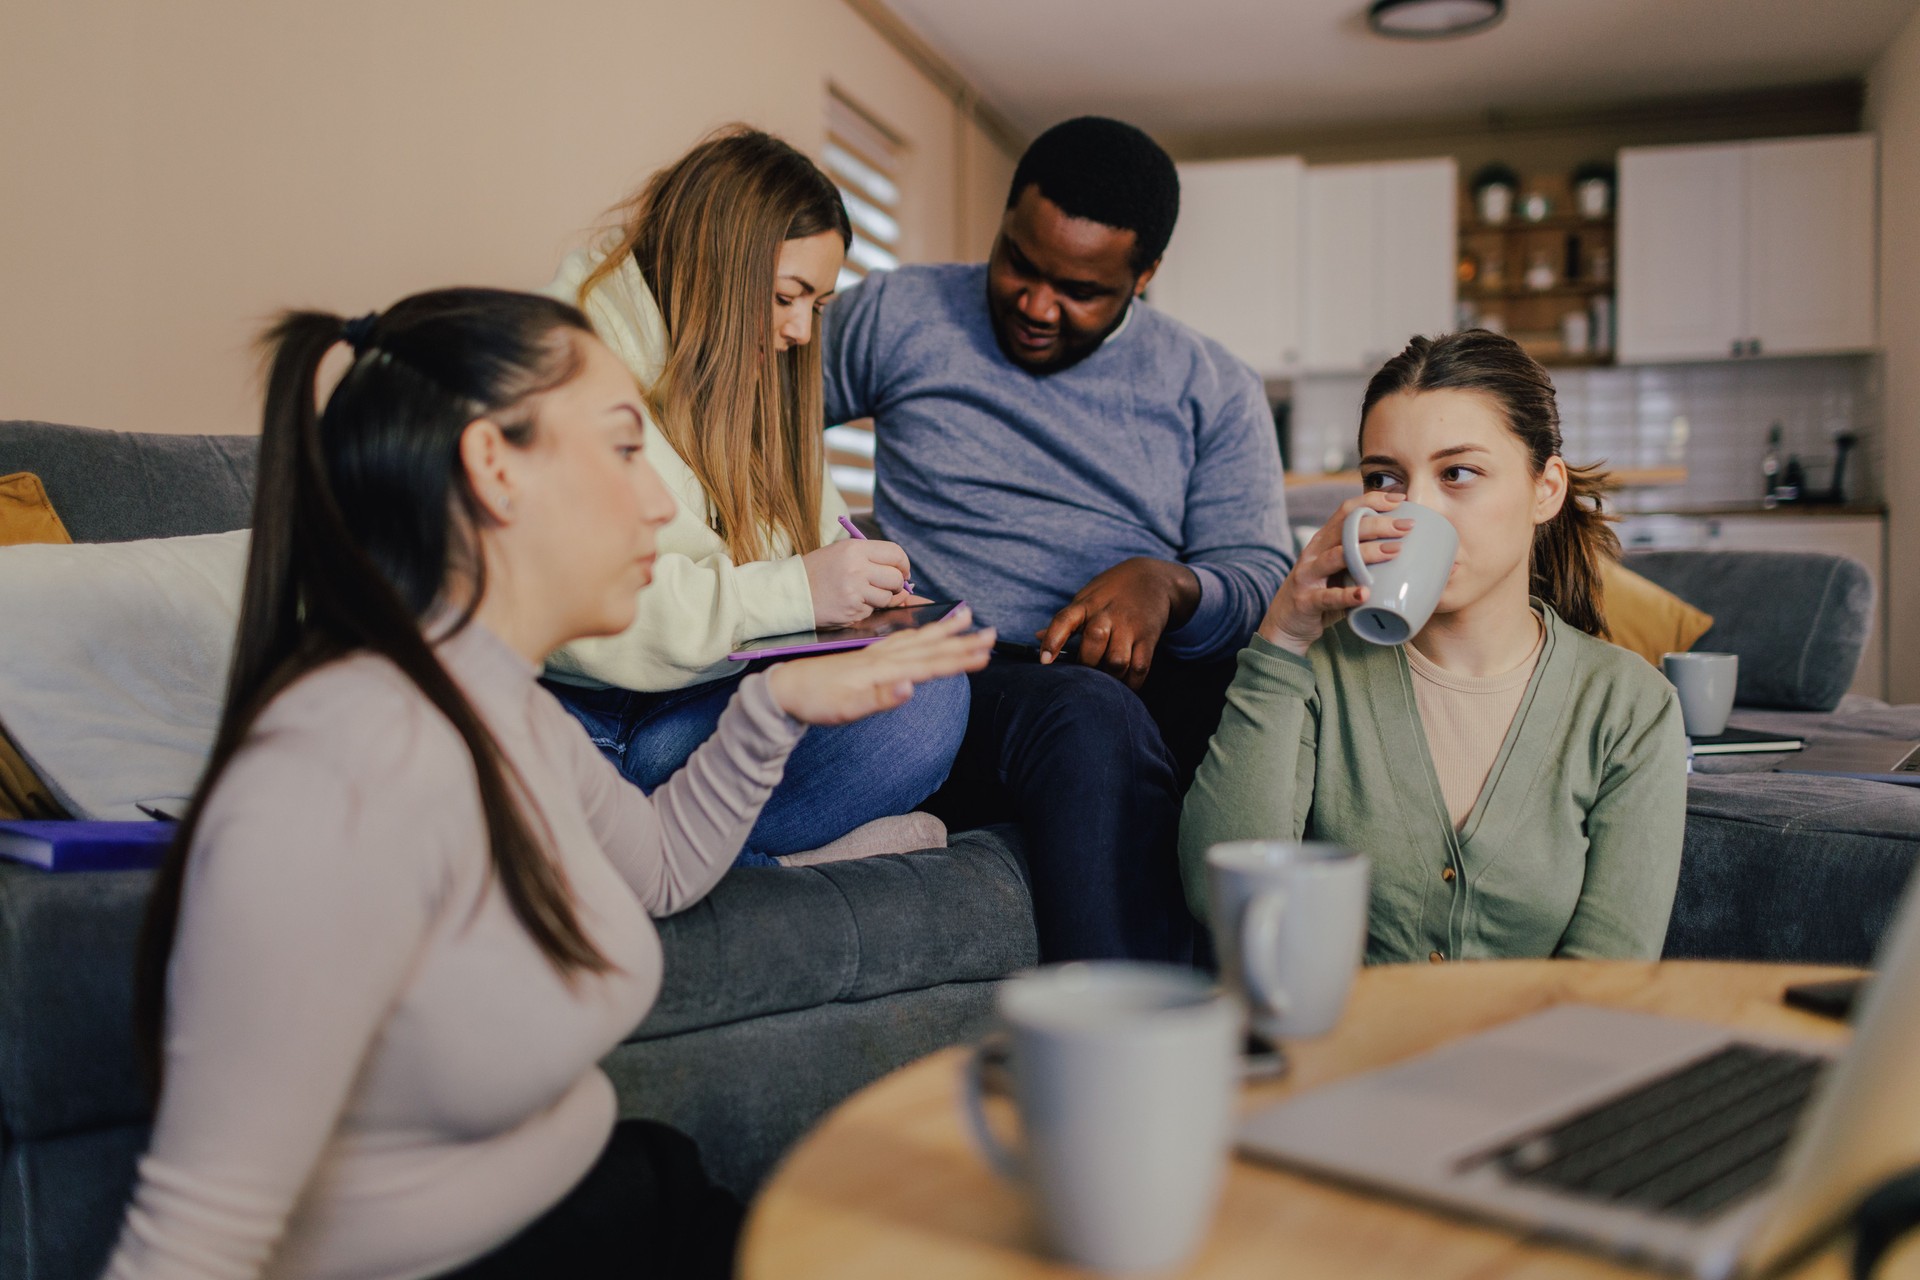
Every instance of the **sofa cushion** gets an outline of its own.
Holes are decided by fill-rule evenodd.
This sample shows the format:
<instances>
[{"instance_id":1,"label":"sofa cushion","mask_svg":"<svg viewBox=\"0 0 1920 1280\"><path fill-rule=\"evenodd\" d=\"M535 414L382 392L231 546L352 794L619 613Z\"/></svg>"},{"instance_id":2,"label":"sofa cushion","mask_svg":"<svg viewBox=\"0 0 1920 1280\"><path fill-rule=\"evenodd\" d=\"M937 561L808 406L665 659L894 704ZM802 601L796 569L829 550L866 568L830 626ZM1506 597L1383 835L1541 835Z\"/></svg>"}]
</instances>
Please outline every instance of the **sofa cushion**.
<instances>
[{"instance_id":1,"label":"sofa cushion","mask_svg":"<svg viewBox=\"0 0 1920 1280\"><path fill-rule=\"evenodd\" d=\"M26 470L37 474L74 541L101 542L225 532L250 524L257 436L172 435L107 431L28 421L0 421L0 474Z\"/></svg>"},{"instance_id":2,"label":"sofa cushion","mask_svg":"<svg viewBox=\"0 0 1920 1280\"><path fill-rule=\"evenodd\" d=\"M17 472L9 475L0 475L0 546L35 544L66 544L73 542L51 503L39 478L31 472Z\"/></svg>"},{"instance_id":3,"label":"sofa cushion","mask_svg":"<svg viewBox=\"0 0 1920 1280\"><path fill-rule=\"evenodd\" d=\"M192 793L217 730L245 572L249 535L235 533L100 545L0 547L0 595L10 606L0 612L0 720L32 768L72 814L93 819L143 821L140 803L175 809Z\"/></svg>"},{"instance_id":4,"label":"sofa cushion","mask_svg":"<svg viewBox=\"0 0 1920 1280\"><path fill-rule=\"evenodd\" d=\"M1864 566L1841 556L1802 552L1644 551L1623 555L1622 563L1714 617L1713 626L1693 645L1697 651L1738 653L1741 661L1735 702L1742 706L1824 711L1834 708L1851 685L1874 619L1873 581Z\"/></svg>"},{"instance_id":5,"label":"sofa cushion","mask_svg":"<svg viewBox=\"0 0 1920 1280\"><path fill-rule=\"evenodd\" d=\"M1851 779L1759 773L1695 776L1689 780L1688 811L1681 877L1664 949L1666 956L1868 965L1920 856L1920 789Z\"/></svg>"},{"instance_id":6,"label":"sofa cushion","mask_svg":"<svg viewBox=\"0 0 1920 1280\"><path fill-rule=\"evenodd\" d=\"M741 868L727 875L712 893L686 911L659 922L667 958L663 990L633 1039L645 1039L838 1001L856 1001L958 981L991 981L1038 961L1030 902L1013 827L993 827L957 833L947 848L801 868Z\"/></svg>"}]
</instances>

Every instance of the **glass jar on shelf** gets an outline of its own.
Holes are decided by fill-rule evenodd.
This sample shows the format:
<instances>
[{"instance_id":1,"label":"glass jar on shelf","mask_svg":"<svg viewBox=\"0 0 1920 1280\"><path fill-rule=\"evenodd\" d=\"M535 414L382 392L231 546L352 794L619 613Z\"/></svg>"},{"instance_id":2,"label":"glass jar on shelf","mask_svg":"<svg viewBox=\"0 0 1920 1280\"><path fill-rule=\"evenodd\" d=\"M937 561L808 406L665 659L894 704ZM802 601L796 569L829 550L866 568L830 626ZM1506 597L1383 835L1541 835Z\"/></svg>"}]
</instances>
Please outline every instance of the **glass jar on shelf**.
<instances>
[{"instance_id":1,"label":"glass jar on shelf","mask_svg":"<svg viewBox=\"0 0 1920 1280\"><path fill-rule=\"evenodd\" d=\"M1531 254L1525 277L1525 283L1528 288L1537 291L1551 290L1559 281L1553 265L1550 253L1544 249L1537 249Z\"/></svg>"}]
</instances>

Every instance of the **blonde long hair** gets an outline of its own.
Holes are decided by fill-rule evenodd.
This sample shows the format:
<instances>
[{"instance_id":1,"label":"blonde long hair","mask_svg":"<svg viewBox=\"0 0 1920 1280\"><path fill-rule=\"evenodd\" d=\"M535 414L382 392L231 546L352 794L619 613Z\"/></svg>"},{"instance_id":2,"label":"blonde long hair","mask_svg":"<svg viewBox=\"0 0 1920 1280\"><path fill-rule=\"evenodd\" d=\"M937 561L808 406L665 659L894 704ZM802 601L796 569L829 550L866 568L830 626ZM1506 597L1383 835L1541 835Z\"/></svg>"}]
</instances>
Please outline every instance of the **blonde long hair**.
<instances>
[{"instance_id":1,"label":"blonde long hair","mask_svg":"<svg viewBox=\"0 0 1920 1280\"><path fill-rule=\"evenodd\" d=\"M703 486L711 524L737 563L767 558L771 551L765 530L784 532L796 555L818 548L823 463L821 359L817 341L776 352L772 302L777 257L783 241L834 231L849 245L852 229L841 197L830 179L804 154L771 134L736 124L712 134L674 164L657 172L620 210L622 234L579 288L580 303L631 254L662 311L669 337L669 352L660 376L644 391L657 424Z\"/></svg>"}]
</instances>

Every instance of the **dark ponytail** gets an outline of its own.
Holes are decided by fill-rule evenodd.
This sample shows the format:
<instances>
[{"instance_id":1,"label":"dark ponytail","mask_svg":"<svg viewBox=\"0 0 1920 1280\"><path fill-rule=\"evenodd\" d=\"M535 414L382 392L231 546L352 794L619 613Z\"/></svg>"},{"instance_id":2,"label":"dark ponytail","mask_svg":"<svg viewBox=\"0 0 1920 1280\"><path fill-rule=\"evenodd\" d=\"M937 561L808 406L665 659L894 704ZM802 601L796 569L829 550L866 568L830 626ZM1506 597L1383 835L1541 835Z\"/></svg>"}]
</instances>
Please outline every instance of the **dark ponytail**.
<instances>
[{"instance_id":1,"label":"dark ponytail","mask_svg":"<svg viewBox=\"0 0 1920 1280\"><path fill-rule=\"evenodd\" d=\"M438 659L421 628L430 618L449 635L469 624L486 584L474 532L489 518L470 487L458 447L467 424L483 415L497 422L510 442L525 446L534 432L529 399L568 381L580 365L577 337L591 332L578 310L550 299L495 290L458 289L415 295L380 316L349 322L321 312L286 312L263 337L268 374L249 563L226 699L212 754L152 890L139 947L135 994L136 1036L149 1080L157 1092L162 1075L166 972L173 948L187 860L205 804L267 703L301 676L350 653L366 650L392 662L459 733L471 755L488 835L491 863L513 912L540 950L563 976L611 967L581 927L568 884L515 800L520 781L477 712ZM315 407L315 379L324 357L344 338L352 341L353 361L320 412ZM471 585L461 601L445 598L449 580Z\"/></svg>"},{"instance_id":2,"label":"dark ponytail","mask_svg":"<svg viewBox=\"0 0 1920 1280\"><path fill-rule=\"evenodd\" d=\"M1362 404L1361 422L1378 402L1390 395L1452 389L1479 392L1498 405L1510 428L1529 452L1532 473L1537 477L1549 459L1562 453L1562 440L1554 387L1548 372L1511 339L1480 328L1432 338L1417 336L1370 379ZM1569 490L1558 514L1536 529L1530 557L1530 591L1570 625L1603 639L1607 635L1600 582L1602 561L1619 555L1619 545L1602 502L1613 486L1607 472L1598 464L1568 468Z\"/></svg>"}]
</instances>

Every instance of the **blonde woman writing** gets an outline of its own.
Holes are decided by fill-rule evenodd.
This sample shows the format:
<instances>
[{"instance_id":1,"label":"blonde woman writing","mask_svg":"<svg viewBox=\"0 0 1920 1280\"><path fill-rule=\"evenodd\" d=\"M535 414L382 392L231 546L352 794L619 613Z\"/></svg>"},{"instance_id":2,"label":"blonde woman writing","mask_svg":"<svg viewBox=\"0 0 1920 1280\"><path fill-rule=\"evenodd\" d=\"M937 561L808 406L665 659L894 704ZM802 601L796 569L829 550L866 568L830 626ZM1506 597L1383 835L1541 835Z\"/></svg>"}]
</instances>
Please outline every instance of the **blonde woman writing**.
<instances>
[{"instance_id":1,"label":"blonde woman writing","mask_svg":"<svg viewBox=\"0 0 1920 1280\"><path fill-rule=\"evenodd\" d=\"M622 230L608 245L570 257L547 292L583 308L600 336L636 376L647 398L649 447L680 511L661 534L654 582L622 635L571 645L549 663L549 685L626 778L650 791L710 736L743 671L726 657L746 639L855 623L879 607L908 602L909 558L891 541L849 539L839 520L848 510L823 476L821 372L813 319L835 289L852 230L837 189L809 159L776 137L736 126L711 138L650 179L626 207ZM944 781L966 727L968 694L965 680L930 683L895 717L812 735L796 752L740 856L744 865L817 850L859 830L839 851L848 854L910 849L945 840L937 823L923 815L900 820Z\"/></svg>"},{"instance_id":2,"label":"blonde woman writing","mask_svg":"<svg viewBox=\"0 0 1920 1280\"><path fill-rule=\"evenodd\" d=\"M1617 545L1597 505L1606 477L1563 461L1554 388L1547 372L1507 337L1476 330L1413 342L1374 376L1365 393L1359 442L1366 495L1350 500L1308 543L1241 658L1221 723L1184 805L1179 849L1190 905L1205 913L1205 850L1220 840L1312 837L1367 853L1374 866L1368 956L1372 962L1533 956L1658 957L1679 873L1685 809L1685 746L1675 692L1644 659L1604 641L1597 571ZM1360 523L1368 564L1397 554L1395 505L1409 499L1442 512L1459 532L1459 553L1433 618L1404 647L1376 647L1338 624L1367 594L1344 578L1342 522L1359 505L1381 513Z\"/></svg>"}]
</instances>

